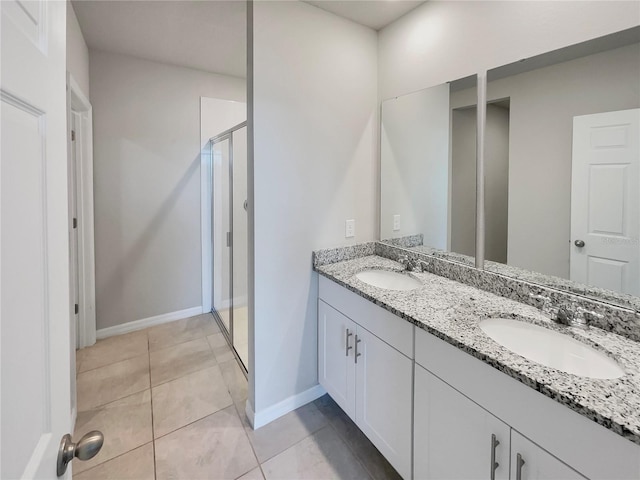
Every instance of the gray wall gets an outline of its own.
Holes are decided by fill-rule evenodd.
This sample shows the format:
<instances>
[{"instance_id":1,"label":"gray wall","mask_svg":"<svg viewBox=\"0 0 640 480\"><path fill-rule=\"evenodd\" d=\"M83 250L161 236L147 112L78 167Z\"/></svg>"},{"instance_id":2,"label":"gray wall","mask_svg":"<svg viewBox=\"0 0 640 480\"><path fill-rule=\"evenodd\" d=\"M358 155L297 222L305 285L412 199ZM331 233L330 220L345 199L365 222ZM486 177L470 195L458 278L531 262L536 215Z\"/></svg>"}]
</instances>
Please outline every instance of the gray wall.
<instances>
[{"instance_id":1,"label":"gray wall","mask_svg":"<svg viewBox=\"0 0 640 480\"><path fill-rule=\"evenodd\" d=\"M66 6L67 10L66 47L67 57L67 71L70 72L85 96L89 98L90 91L89 68L89 51L84 38L74 10L71 2L69 1Z\"/></svg>"},{"instance_id":2,"label":"gray wall","mask_svg":"<svg viewBox=\"0 0 640 480\"><path fill-rule=\"evenodd\" d=\"M373 240L377 237L376 212L376 134L377 130L376 87L376 32L302 2L255 2L253 8L253 81L254 153L248 178L254 178L255 308L254 314L255 350L249 370L254 372L255 389L250 394L250 402L258 417L282 401L300 401L300 395L317 385L317 276L311 269L312 250ZM345 219L355 219L356 237L345 239Z\"/></svg>"},{"instance_id":3,"label":"gray wall","mask_svg":"<svg viewBox=\"0 0 640 480\"><path fill-rule=\"evenodd\" d=\"M385 101L382 105L380 169L381 201L381 218L380 239L386 239L418 234L424 234L424 244L444 250L448 248L448 224L449 178L449 84L444 84ZM401 227L399 231L393 231L393 215L400 215Z\"/></svg>"},{"instance_id":4,"label":"gray wall","mask_svg":"<svg viewBox=\"0 0 640 480\"><path fill-rule=\"evenodd\" d=\"M491 82L488 86L488 100L510 97L509 181L508 264L564 278L569 278L569 265L572 124L574 116L640 107L640 45L636 44Z\"/></svg>"},{"instance_id":5,"label":"gray wall","mask_svg":"<svg viewBox=\"0 0 640 480\"><path fill-rule=\"evenodd\" d=\"M485 259L503 263L507 263L507 245L509 194L509 109L497 105L489 104L486 111L485 142Z\"/></svg>"},{"instance_id":6,"label":"gray wall","mask_svg":"<svg viewBox=\"0 0 640 480\"><path fill-rule=\"evenodd\" d=\"M96 269L96 308L98 329L194 307L201 306L200 173L200 96L206 96L241 101L245 100L245 80L152 62L122 55L106 53L92 50L90 54L90 87L94 118L94 166Z\"/></svg>"},{"instance_id":7,"label":"gray wall","mask_svg":"<svg viewBox=\"0 0 640 480\"><path fill-rule=\"evenodd\" d=\"M635 26L640 23L640 1L546 1L530 0L506 1L428 1L381 30L378 35L378 90L380 99L387 99L463 77L532 56Z\"/></svg>"},{"instance_id":8,"label":"gray wall","mask_svg":"<svg viewBox=\"0 0 640 480\"><path fill-rule=\"evenodd\" d=\"M450 219L451 241L450 251L475 257L476 189L476 124L477 110L475 106L470 108L460 108L452 109L451 120L451 193Z\"/></svg>"}]
</instances>

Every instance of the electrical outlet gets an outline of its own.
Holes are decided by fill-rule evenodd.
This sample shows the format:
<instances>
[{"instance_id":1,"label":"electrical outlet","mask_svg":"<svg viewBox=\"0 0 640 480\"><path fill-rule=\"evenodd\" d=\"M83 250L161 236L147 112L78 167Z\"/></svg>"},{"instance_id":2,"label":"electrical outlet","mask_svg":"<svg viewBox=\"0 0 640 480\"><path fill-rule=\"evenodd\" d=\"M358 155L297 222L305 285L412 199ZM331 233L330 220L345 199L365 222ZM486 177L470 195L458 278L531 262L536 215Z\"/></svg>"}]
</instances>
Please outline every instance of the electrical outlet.
<instances>
[{"instance_id":1,"label":"electrical outlet","mask_svg":"<svg viewBox=\"0 0 640 480\"><path fill-rule=\"evenodd\" d=\"M400 229L400 215L393 215L393 231L399 231Z\"/></svg>"},{"instance_id":2,"label":"electrical outlet","mask_svg":"<svg viewBox=\"0 0 640 480\"><path fill-rule=\"evenodd\" d=\"M355 221L354 219L350 219L345 221L345 238L350 238L355 236Z\"/></svg>"}]
</instances>

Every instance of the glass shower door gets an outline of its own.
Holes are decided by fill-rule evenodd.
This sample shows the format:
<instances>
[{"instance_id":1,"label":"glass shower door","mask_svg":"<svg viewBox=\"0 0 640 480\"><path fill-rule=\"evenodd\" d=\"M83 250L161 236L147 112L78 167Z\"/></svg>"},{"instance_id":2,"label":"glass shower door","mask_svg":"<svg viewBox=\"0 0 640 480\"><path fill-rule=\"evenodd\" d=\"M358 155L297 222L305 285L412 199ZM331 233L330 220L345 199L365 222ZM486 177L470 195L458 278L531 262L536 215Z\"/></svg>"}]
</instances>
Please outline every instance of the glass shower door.
<instances>
[{"instance_id":1,"label":"glass shower door","mask_svg":"<svg viewBox=\"0 0 640 480\"><path fill-rule=\"evenodd\" d=\"M232 233L232 257L233 273L232 277L233 313L232 343L245 368L248 364L248 267L247 263L248 251L247 187L247 128L243 127L233 132L232 143Z\"/></svg>"},{"instance_id":2,"label":"glass shower door","mask_svg":"<svg viewBox=\"0 0 640 480\"><path fill-rule=\"evenodd\" d=\"M216 140L212 145L213 203L212 215L213 239L212 237L213 258L212 305L229 333L232 329L232 260L231 225L232 219L229 204L231 196L231 134Z\"/></svg>"}]
</instances>

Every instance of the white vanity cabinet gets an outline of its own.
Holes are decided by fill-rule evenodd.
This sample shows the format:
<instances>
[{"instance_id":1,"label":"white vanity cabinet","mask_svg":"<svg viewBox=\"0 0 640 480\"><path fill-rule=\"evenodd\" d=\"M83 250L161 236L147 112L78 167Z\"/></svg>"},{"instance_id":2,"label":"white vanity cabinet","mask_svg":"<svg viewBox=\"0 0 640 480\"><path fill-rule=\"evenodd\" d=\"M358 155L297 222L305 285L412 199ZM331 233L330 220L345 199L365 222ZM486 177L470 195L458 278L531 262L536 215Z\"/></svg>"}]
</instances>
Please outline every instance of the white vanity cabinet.
<instances>
[{"instance_id":1,"label":"white vanity cabinet","mask_svg":"<svg viewBox=\"0 0 640 480\"><path fill-rule=\"evenodd\" d=\"M411 479L412 449L413 326L331 281L320 276L318 312L318 346L319 382L394 467L403 478Z\"/></svg>"},{"instance_id":2,"label":"white vanity cabinet","mask_svg":"<svg viewBox=\"0 0 640 480\"><path fill-rule=\"evenodd\" d=\"M509 459L510 427L467 398L417 364L415 369L414 428L414 478L422 480L477 480L509 480Z\"/></svg>"},{"instance_id":3,"label":"white vanity cabinet","mask_svg":"<svg viewBox=\"0 0 640 480\"><path fill-rule=\"evenodd\" d=\"M586 480L583 476L511 428L505 423L417 364L415 373L414 456L414 478L418 480L510 480Z\"/></svg>"},{"instance_id":4,"label":"white vanity cabinet","mask_svg":"<svg viewBox=\"0 0 640 480\"><path fill-rule=\"evenodd\" d=\"M586 480L586 478L514 430L511 431L511 480Z\"/></svg>"},{"instance_id":5,"label":"white vanity cabinet","mask_svg":"<svg viewBox=\"0 0 640 480\"><path fill-rule=\"evenodd\" d=\"M355 363L351 352L355 340L356 324L348 318L321 300L318 302L318 356L319 382L333 399L351 418L355 418Z\"/></svg>"},{"instance_id":6,"label":"white vanity cabinet","mask_svg":"<svg viewBox=\"0 0 640 480\"><path fill-rule=\"evenodd\" d=\"M495 473L497 479L526 480L640 480L640 447L619 435L508 376L494 368L417 327L415 334L415 433L414 450L416 480L443 478L490 479L490 434L504 435L504 428L510 429L510 443L501 441L495 452L500 464ZM446 475L447 464L462 473ZM436 467L422 463L427 454L434 463ZM518 473L518 454L524 463ZM508 466L509 474L501 467Z\"/></svg>"}]
</instances>

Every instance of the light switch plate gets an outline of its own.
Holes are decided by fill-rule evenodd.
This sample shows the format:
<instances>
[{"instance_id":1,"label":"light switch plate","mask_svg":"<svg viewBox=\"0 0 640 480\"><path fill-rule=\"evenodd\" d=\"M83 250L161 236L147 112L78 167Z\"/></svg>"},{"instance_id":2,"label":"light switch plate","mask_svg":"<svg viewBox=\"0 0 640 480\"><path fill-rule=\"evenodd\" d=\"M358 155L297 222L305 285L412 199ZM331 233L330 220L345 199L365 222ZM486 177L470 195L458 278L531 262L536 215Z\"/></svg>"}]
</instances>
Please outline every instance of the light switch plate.
<instances>
[{"instance_id":1,"label":"light switch plate","mask_svg":"<svg viewBox=\"0 0 640 480\"><path fill-rule=\"evenodd\" d=\"M354 219L350 219L345 221L345 238L350 238L355 236L355 221Z\"/></svg>"},{"instance_id":2,"label":"light switch plate","mask_svg":"<svg viewBox=\"0 0 640 480\"><path fill-rule=\"evenodd\" d=\"M393 215L393 231L399 231L400 229L400 215Z\"/></svg>"}]
</instances>

